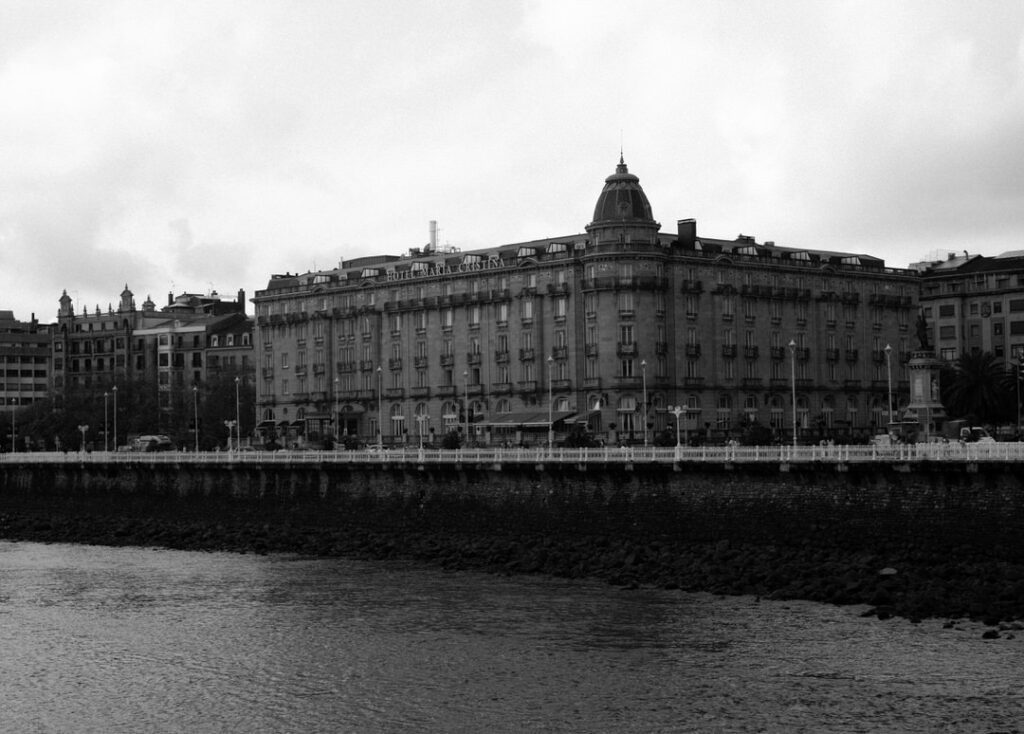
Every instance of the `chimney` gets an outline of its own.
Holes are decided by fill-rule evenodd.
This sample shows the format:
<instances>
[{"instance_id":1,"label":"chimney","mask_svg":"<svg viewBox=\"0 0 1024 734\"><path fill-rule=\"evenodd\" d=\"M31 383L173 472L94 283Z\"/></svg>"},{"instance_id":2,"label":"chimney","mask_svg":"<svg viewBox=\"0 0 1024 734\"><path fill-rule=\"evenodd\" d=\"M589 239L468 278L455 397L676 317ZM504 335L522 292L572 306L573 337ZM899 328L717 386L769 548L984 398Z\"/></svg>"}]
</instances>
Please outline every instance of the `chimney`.
<instances>
[{"instance_id":1,"label":"chimney","mask_svg":"<svg viewBox=\"0 0 1024 734\"><path fill-rule=\"evenodd\" d=\"M245 289L238 289L237 302L240 307L239 309L241 313L245 313Z\"/></svg>"},{"instance_id":2,"label":"chimney","mask_svg":"<svg viewBox=\"0 0 1024 734\"><path fill-rule=\"evenodd\" d=\"M436 252L437 248L437 220L430 220L429 225L429 252Z\"/></svg>"},{"instance_id":3,"label":"chimney","mask_svg":"<svg viewBox=\"0 0 1024 734\"><path fill-rule=\"evenodd\" d=\"M696 238L696 220L691 218L677 221L678 242L685 249L694 249Z\"/></svg>"},{"instance_id":4,"label":"chimney","mask_svg":"<svg viewBox=\"0 0 1024 734\"><path fill-rule=\"evenodd\" d=\"M174 301L173 292L169 290L168 297L168 306L173 305Z\"/></svg>"}]
</instances>

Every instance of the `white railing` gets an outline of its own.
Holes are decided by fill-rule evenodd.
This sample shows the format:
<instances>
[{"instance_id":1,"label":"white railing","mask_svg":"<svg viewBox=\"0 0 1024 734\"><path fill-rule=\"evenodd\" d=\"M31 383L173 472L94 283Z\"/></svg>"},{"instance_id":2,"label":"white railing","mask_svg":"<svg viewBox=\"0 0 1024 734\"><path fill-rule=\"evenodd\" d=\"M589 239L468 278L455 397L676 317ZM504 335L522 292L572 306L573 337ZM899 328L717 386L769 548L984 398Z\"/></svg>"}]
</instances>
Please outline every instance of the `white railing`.
<instances>
[{"instance_id":1,"label":"white railing","mask_svg":"<svg viewBox=\"0 0 1024 734\"><path fill-rule=\"evenodd\" d=\"M408 448L380 450L292 451L146 452L25 452L0 454L0 464L51 464L74 463L109 464L239 464L252 465L275 464L413 464L575 464L584 465L625 464L728 463L822 464L956 462L1024 462L1024 443L952 443L865 445L661 447L640 447L579 449L535 447L531 448L474 448L453 450Z\"/></svg>"}]
</instances>

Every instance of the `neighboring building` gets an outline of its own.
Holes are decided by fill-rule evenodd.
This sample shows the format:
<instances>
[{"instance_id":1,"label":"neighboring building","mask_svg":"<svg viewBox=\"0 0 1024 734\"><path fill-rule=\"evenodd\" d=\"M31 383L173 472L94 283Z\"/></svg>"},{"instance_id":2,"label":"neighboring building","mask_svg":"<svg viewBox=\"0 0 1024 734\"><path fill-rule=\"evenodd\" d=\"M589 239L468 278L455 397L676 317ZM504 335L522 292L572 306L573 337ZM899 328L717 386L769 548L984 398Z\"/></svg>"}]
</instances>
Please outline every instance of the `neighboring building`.
<instances>
[{"instance_id":1,"label":"neighboring building","mask_svg":"<svg viewBox=\"0 0 1024 734\"><path fill-rule=\"evenodd\" d=\"M640 442L677 425L673 408L680 405L683 430L719 440L756 421L784 439L792 430L794 413L803 435L865 433L884 425L888 389L906 399L906 370L919 277L913 271L888 268L878 257L816 249L781 247L742 235L731 241L698 236L695 220L680 220L675 233L662 233L639 182L622 161L607 179L585 233L464 252L437 245L433 228L429 245L400 256L380 255L343 262L334 270L272 276L265 290L256 292L257 408L266 430L284 425L314 441L336 432L393 443L431 440L450 430L467 430L476 442L546 441L549 418L560 434L576 422L610 439Z\"/></svg>"},{"instance_id":2,"label":"neighboring building","mask_svg":"<svg viewBox=\"0 0 1024 734\"><path fill-rule=\"evenodd\" d=\"M40 325L34 316L28 323L16 320L12 311L0 310L0 398L5 413L48 397L51 384L51 335L49 326Z\"/></svg>"},{"instance_id":3,"label":"neighboring building","mask_svg":"<svg viewBox=\"0 0 1024 734\"><path fill-rule=\"evenodd\" d=\"M1024 353L1024 251L1012 251L992 258L964 252L963 256L951 254L945 260L917 265L922 271L920 306L927 325L932 347L941 360L954 361L963 354L984 351L1009 362Z\"/></svg>"},{"instance_id":4,"label":"neighboring building","mask_svg":"<svg viewBox=\"0 0 1024 734\"><path fill-rule=\"evenodd\" d=\"M249 363L239 358L239 352L251 352L251 332L251 320L245 316L245 293L240 290L236 301L225 301L216 293L205 296L193 294L169 295L167 305L158 310L150 298L137 310L133 293L125 286L116 310L111 306L103 313L98 306L93 313L76 314L71 299L66 292L62 295L53 341L54 389L59 395L78 390L104 390L137 382L154 385L157 406L164 415L192 404L188 391L208 378L207 350L216 355L218 368L222 358L217 348L211 348L211 342L219 340L222 333L228 333L233 346L238 333L240 342L231 351L241 367Z\"/></svg>"}]
</instances>

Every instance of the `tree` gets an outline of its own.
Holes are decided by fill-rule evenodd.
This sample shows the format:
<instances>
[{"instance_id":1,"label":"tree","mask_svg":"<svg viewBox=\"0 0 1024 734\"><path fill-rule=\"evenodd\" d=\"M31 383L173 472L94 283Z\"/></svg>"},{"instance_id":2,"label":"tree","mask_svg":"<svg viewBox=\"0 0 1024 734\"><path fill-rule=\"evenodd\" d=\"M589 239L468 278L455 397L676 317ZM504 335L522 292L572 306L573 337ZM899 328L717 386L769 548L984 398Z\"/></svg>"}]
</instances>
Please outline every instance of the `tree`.
<instances>
[{"instance_id":1,"label":"tree","mask_svg":"<svg viewBox=\"0 0 1024 734\"><path fill-rule=\"evenodd\" d=\"M1016 389L1013 372L1007 370L1007 366L990 352L974 352L961 355L951 368L944 369L940 376L941 382L941 399L948 413L953 417L964 418L976 423L995 424L1014 421L1016 414Z\"/></svg>"}]
</instances>

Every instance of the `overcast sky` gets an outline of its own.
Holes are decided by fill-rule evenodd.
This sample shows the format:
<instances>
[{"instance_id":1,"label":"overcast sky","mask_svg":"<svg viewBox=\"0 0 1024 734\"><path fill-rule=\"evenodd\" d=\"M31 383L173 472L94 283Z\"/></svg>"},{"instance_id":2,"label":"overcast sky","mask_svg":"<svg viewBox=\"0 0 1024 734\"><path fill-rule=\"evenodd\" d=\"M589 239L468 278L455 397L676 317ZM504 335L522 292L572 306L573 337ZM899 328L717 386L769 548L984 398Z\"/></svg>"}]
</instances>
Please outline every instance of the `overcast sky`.
<instances>
[{"instance_id":1,"label":"overcast sky","mask_svg":"<svg viewBox=\"0 0 1024 734\"><path fill-rule=\"evenodd\" d=\"M428 242L428 220L439 221L441 243L469 249L582 232L622 146L630 171L638 175L664 231L692 216L705 236L731 238L741 233L782 245L870 253L900 268L944 249L992 255L1024 246L1024 2L637 1L401 2L202 0L195 2L1 0L0 5L0 308L51 322L65 288L79 309L114 304L124 286L163 305L169 291L253 295L275 273L328 269L344 258L403 251Z\"/></svg>"}]
</instances>

